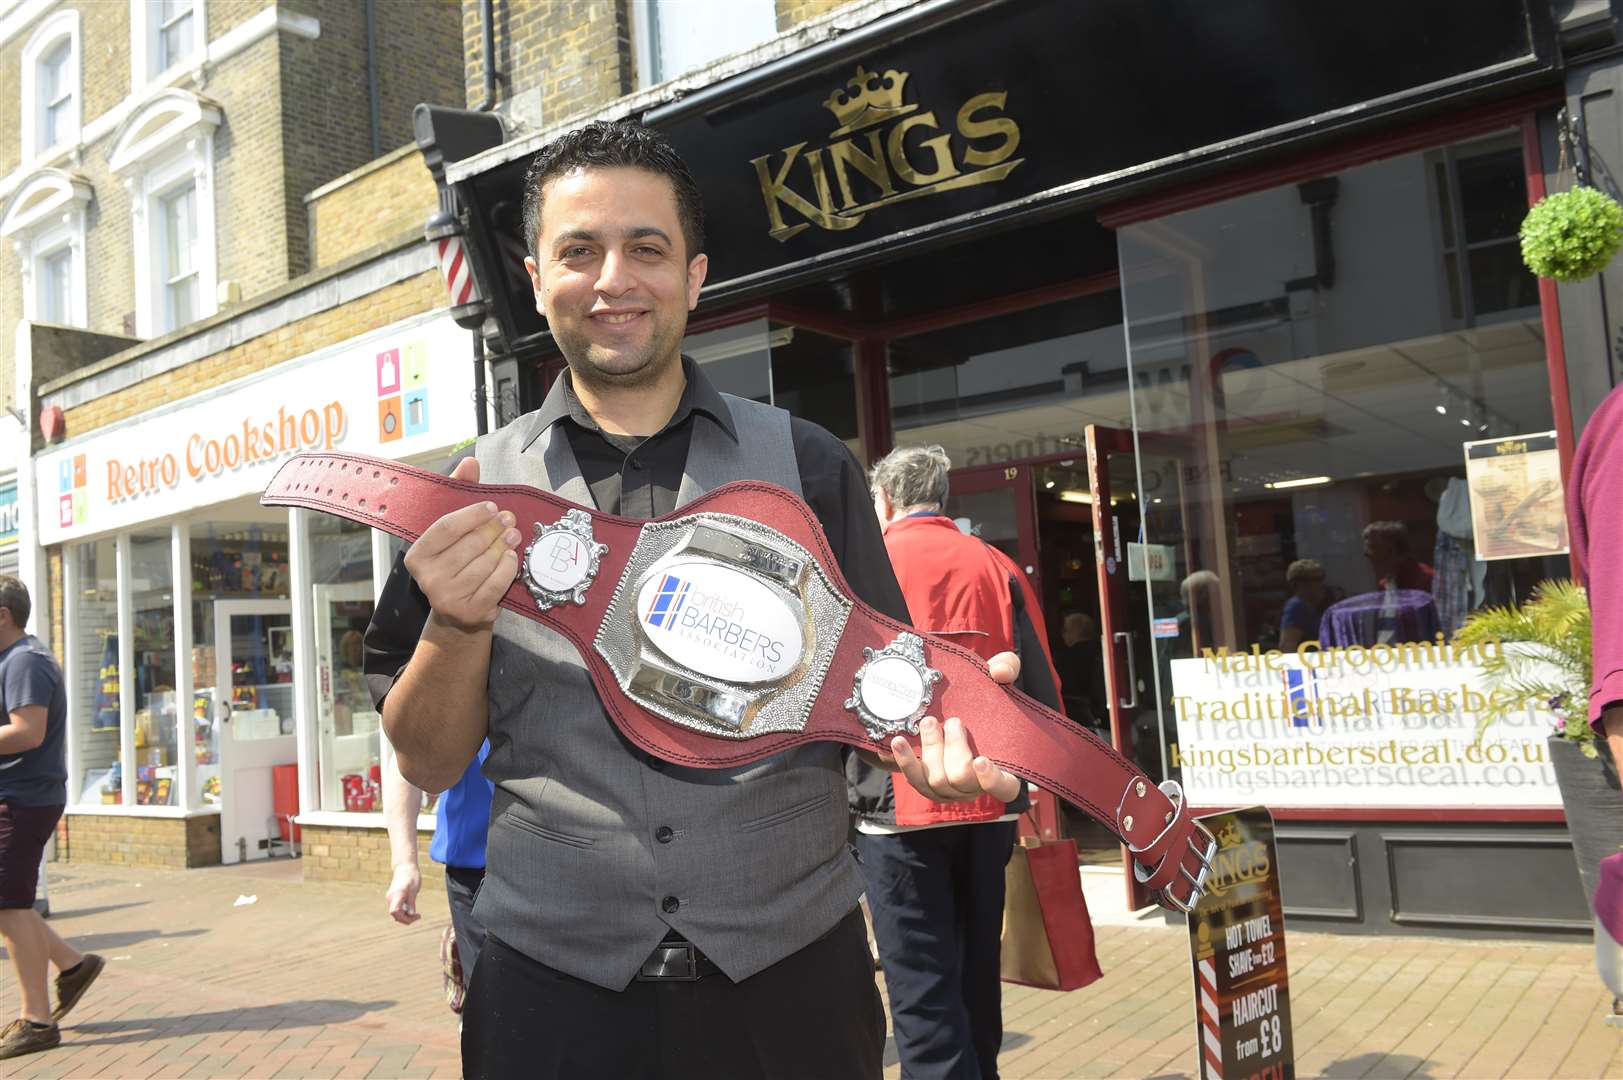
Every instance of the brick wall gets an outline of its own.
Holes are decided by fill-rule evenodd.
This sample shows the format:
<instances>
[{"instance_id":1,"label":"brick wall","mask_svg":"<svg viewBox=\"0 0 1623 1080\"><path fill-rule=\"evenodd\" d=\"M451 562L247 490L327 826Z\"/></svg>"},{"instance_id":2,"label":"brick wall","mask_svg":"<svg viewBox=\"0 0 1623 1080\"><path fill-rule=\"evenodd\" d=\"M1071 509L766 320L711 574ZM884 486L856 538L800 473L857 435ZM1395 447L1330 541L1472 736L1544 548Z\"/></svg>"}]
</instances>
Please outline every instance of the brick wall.
<instances>
[{"instance_id":1,"label":"brick wall","mask_svg":"<svg viewBox=\"0 0 1623 1080\"><path fill-rule=\"evenodd\" d=\"M358 168L373 158L365 5L360 3L323 3L303 0L282 6L319 17L322 27L321 36L314 40L285 35L279 40L284 189L281 207L286 223L287 277L297 276L313 266L305 196L332 180ZM416 101L441 96L452 100L460 81L462 59L457 7L447 2L376 4L380 146L394 148L412 139L411 110Z\"/></svg>"},{"instance_id":2,"label":"brick wall","mask_svg":"<svg viewBox=\"0 0 1623 1080\"><path fill-rule=\"evenodd\" d=\"M420 234L425 222L438 206L436 186L413 142L335 182L308 199L315 269L328 266L376 244L410 233Z\"/></svg>"},{"instance_id":3,"label":"brick wall","mask_svg":"<svg viewBox=\"0 0 1623 1080\"><path fill-rule=\"evenodd\" d=\"M495 6L498 96L503 102L532 89L541 90L541 115L549 125L596 108L634 89L630 13L627 0L509 0ZM476 103L482 98L484 74L479 2L463 0L462 23L467 102Z\"/></svg>"},{"instance_id":4,"label":"brick wall","mask_svg":"<svg viewBox=\"0 0 1623 1080\"><path fill-rule=\"evenodd\" d=\"M140 817L124 815L72 814L64 817L57 834L57 860L64 861L183 869L221 864L220 818L212 814L183 818Z\"/></svg>"},{"instance_id":5,"label":"brick wall","mask_svg":"<svg viewBox=\"0 0 1623 1080\"><path fill-rule=\"evenodd\" d=\"M67 434L75 437L164 403L195 394L237 378L438 307L444 304L444 286L437 270L430 270L343 305L317 314L208 357L66 411Z\"/></svg>"},{"instance_id":6,"label":"brick wall","mask_svg":"<svg viewBox=\"0 0 1623 1080\"><path fill-rule=\"evenodd\" d=\"M788 31L802 23L830 12L853 1L851 0L776 0L777 16L777 27L780 33Z\"/></svg>"},{"instance_id":7,"label":"brick wall","mask_svg":"<svg viewBox=\"0 0 1623 1080\"><path fill-rule=\"evenodd\" d=\"M393 873L387 832L381 828L318 826L301 826L304 878L308 881L320 880L374 883L381 892L387 888ZM428 854L432 832L420 831L418 838L419 860L424 890L444 890L444 877L438 864L432 863Z\"/></svg>"}]
</instances>

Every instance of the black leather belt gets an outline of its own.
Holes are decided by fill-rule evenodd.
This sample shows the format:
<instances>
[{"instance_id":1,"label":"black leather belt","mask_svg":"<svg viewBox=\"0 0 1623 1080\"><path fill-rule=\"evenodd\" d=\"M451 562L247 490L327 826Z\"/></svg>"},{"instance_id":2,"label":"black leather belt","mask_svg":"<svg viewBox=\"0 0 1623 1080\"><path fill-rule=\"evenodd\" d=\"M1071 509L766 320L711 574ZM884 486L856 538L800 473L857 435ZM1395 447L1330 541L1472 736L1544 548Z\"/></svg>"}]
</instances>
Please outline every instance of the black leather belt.
<instances>
[{"instance_id":1,"label":"black leather belt","mask_svg":"<svg viewBox=\"0 0 1623 1080\"><path fill-rule=\"evenodd\" d=\"M706 976L720 973L720 969L689 941L663 941L644 962L636 977L636 981L696 981Z\"/></svg>"}]
</instances>

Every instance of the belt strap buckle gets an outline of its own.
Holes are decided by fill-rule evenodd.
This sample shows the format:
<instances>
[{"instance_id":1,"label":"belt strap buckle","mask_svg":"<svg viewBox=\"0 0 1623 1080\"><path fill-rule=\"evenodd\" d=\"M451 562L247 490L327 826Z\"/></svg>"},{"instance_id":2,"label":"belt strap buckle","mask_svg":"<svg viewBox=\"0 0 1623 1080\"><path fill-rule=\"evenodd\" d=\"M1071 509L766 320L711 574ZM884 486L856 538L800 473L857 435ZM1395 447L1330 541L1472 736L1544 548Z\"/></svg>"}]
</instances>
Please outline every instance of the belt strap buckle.
<instances>
[{"instance_id":1,"label":"belt strap buckle","mask_svg":"<svg viewBox=\"0 0 1623 1080\"><path fill-rule=\"evenodd\" d=\"M1187 839L1188 849L1198 855L1201 861L1199 874L1191 874L1188 869L1180 863L1180 874L1190 885L1187 900L1180 900L1170 887L1161 891L1161 895L1165 902L1178 911L1185 914L1191 913L1205 892L1217 846L1215 836L1197 820L1193 829L1206 839L1204 845L1198 845L1193 835Z\"/></svg>"},{"instance_id":2,"label":"belt strap buckle","mask_svg":"<svg viewBox=\"0 0 1623 1080\"><path fill-rule=\"evenodd\" d=\"M1217 846L1216 838L1200 821L1193 821L1194 831L1186 841L1188 850L1199 857L1201 866L1198 874L1193 874L1182 864L1188 853L1181 851L1168 852L1163 858L1178 858L1179 874L1190 884L1187 899L1180 899L1170 886L1161 890L1160 896L1166 904L1181 913L1189 914L1205 892ZM1140 848L1128 843L1128 851L1135 856L1154 848L1174 825L1185 809L1184 793L1179 782L1168 779L1156 785L1174 805L1163 829L1152 840ZM1147 871L1135 858L1133 867L1135 876L1141 883L1149 879L1154 871ZM1204 844L1198 844L1196 834L1204 839ZM1124 806L1128 795L1124 791L1123 802ZM1122 811L1118 807L1118 819ZM1132 791L1132 783L1127 790Z\"/></svg>"},{"instance_id":3,"label":"belt strap buckle","mask_svg":"<svg viewBox=\"0 0 1623 1080\"><path fill-rule=\"evenodd\" d=\"M698 949L690 942L663 942L655 948L638 973L637 979L641 981L698 981L701 977Z\"/></svg>"}]
</instances>

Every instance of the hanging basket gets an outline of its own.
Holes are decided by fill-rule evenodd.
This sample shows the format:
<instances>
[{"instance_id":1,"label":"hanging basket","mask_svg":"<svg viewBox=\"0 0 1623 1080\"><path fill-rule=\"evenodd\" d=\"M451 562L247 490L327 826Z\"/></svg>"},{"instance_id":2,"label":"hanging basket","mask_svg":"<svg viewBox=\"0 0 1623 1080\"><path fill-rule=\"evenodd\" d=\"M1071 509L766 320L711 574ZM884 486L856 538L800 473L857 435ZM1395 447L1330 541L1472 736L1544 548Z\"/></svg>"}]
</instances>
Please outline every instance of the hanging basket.
<instances>
[{"instance_id":1,"label":"hanging basket","mask_svg":"<svg viewBox=\"0 0 1623 1080\"><path fill-rule=\"evenodd\" d=\"M1623 244L1623 208L1610 196L1591 187L1578 186L1570 190L1544 197L1529 210L1519 231L1523 261L1535 275L1569 283L1582 280L1603 270Z\"/></svg>"}]
</instances>

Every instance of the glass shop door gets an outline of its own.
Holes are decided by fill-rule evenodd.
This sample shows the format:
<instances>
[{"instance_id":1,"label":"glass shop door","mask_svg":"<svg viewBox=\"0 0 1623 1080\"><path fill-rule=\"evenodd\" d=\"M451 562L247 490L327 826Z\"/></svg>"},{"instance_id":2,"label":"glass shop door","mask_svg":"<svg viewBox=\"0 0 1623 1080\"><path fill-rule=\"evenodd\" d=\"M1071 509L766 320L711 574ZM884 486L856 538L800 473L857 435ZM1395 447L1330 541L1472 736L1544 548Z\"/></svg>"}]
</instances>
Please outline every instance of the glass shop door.
<instances>
[{"instance_id":1,"label":"glass shop door","mask_svg":"<svg viewBox=\"0 0 1623 1080\"><path fill-rule=\"evenodd\" d=\"M220 800L222 861L227 864L268 857L271 838L281 832L276 795L276 768L296 765L294 656L291 605L287 600L219 600L214 603L216 670L215 739L218 750L218 796ZM298 812L295 778L291 807L281 807L284 813Z\"/></svg>"}]
</instances>

